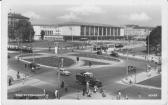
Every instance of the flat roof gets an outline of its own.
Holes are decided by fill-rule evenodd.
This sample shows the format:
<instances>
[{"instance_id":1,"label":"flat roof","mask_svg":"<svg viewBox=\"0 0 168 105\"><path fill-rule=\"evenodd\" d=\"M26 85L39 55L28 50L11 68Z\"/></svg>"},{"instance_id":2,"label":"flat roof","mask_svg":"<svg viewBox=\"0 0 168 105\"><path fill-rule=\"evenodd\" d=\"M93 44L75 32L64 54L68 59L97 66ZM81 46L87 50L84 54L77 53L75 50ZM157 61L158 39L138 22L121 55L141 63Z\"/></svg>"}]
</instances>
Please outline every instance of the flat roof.
<instances>
[{"instance_id":1,"label":"flat roof","mask_svg":"<svg viewBox=\"0 0 168 105\"><path fill-rule=\"evenodd\" d=\"M112 25L108 24L94 23L78 22L64 22L66 23L52 24L33 24L33 26L83 26L81 25L90 26L95 26L108 27L124 27L122 26Z\"/></svg>"}]
</instances>

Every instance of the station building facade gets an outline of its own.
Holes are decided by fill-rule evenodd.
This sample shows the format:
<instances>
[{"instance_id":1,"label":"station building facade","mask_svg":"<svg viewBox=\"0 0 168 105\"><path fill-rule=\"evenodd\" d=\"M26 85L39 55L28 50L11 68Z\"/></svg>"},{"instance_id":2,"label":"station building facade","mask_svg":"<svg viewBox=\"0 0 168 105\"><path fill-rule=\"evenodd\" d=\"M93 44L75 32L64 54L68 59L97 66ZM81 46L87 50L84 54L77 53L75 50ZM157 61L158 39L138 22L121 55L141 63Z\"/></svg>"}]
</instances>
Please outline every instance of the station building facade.
<instances>
[{"instance_id":1,"label":"station building facade","mask_svg":"<svg viewBox=\"0 0 168 105\"><path fill-rule=\"evenodd\" d=\"M52 25L33 25L34 31L35 32L34 39L36 40L40 40L41 35L41 31L44 31L45 35L44 34L44 39L52 40L56 40L62 38L65 40L80 40L82 38L86 38L92 40L104 40L116 38L124 37L124 27L119 26L115 26L103 24L96 24L86 23L82 23L70 22L72 23L67 23Z\"/></svg>"},{"instance_id":2,"label":"station building facade","mask_svg":"<svg viewBox=\"0 0 168 105\"><path fill-rule=\"evenodd\" d=\"M154 28L152 27L147 27L135 25L126 25L124 29L124 34L125 36L129 36L137 39L146 39L146 38Z\"/></svg>"}]
</instances>

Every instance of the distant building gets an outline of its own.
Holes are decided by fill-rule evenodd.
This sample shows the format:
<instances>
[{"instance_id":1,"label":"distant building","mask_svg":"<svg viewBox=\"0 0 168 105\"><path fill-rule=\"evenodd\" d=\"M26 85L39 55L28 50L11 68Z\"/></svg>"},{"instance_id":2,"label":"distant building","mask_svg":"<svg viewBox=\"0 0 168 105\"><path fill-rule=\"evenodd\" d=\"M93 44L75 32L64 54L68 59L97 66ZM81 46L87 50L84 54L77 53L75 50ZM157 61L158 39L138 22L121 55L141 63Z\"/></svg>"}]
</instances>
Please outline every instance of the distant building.
<instances>
[{"instance_id":1,"label":"distant building","mask_svg":"<svg viewBox=\"0 0 168 105\"><path fill-rule=\"evenodd\" d=\"M42 31L44 31L45 32L44 39L49 39L53 40L61 37L65 39L66 40L80 40L82 38L87 38L93 40L97 40L97 39L101 40L106 39L111 39L115 37L117 38L122 37L124 37L124 28L120 26L114 26L105 24L101 24L85 23L73 22L69 22L71 23L65 23L53 25L33 25L34 30L35 32L34 39L36 40L40 40L41 32Z\"/></svg>"},{"instance_id":2,"label":"distant building","mask_svg":"<svg viewBox=\"0 0 168 105\"><path fill-rule=\"evenodd\" d=\"M126 25L124 29L124 35L126 36L130 36L137 39L146 39L146 38L150 33L153 29L153 27L147 27L135 25Z\"/></svg>"},{"instance_id":3,"label":"distant building","mask_svg":"<svg viewBox=\"0 0 168 105\"><path fill-rule=\"evenodd\" d=\"M15 28L17 25L20 19L21 20L29 20L29 18L21 15L22 14L13 13L9 13L8 16L8 37L9 35L8 40L15 40L14 34L16 33L15 30L16 32Z\"/></svg>"}]
</instances>

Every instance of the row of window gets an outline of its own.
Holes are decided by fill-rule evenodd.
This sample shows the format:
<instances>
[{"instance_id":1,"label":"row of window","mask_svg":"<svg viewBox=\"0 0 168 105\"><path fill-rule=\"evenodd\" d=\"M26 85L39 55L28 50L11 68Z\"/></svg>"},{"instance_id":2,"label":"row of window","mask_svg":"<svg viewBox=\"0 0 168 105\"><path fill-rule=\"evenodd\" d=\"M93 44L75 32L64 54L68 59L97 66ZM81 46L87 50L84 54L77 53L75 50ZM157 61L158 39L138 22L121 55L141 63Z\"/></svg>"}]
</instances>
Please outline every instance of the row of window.
<instances>
[{"instance_id":1,"label":"row of window","mask_svg":"<svg viewBox=\"0 0 168 105\"><path fill-rule=\"evenodd\" d=\"M45 32L45 35L53 35L53 31L46 30L42 30Z\"/></svg>"},{"instance_id":2,"label":"row of window","mask_svg":"<svg viewBox=\"0 0 168 105\"><path fill-rule=\"evenodd\" d=\"M102 27L94 26L96 27L90 26L81 26L81 35L84 35L82 36L87 35L100 35L107 36L105 35L110 36L115 36L113 35L119 36L120 34L120 28L115 27L111 28L113 27ZM110 31L111 29L111 33Z\"/></svg>"}]
</instances>

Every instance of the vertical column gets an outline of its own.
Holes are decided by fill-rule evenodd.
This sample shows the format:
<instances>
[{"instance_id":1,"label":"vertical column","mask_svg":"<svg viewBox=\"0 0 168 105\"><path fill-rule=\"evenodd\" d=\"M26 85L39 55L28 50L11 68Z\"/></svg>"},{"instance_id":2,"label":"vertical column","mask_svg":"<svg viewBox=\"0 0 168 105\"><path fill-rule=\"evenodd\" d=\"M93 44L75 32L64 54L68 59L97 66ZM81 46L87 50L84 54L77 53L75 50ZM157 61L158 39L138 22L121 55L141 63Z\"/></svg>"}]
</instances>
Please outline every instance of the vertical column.
<instances>
[{"instance_id":1,"label":"vertical column","mask_svg":"<svg viewBox=\"0 0 168 105\"><path fill-rule=\"evenodd\" d=\"M113 27L113 36L115 36L115 27Z\"/></svg>"},{"instance_id":2,"label":"vertical column","mask_svg":"<svg viewBox=\"0 0 168 105\"><path fill-rule=\"evenodd\" d=\"M103 26L102 28L102 37L103 35Z\"/></svg>"},{"instance_id":3,"label":"vertical column","mask_svg":"<svg viewBox=\"0 0 168 105\"><path fill-rule=\"evenodd\" d=\"M116 36L118 36L118 26L116 29Z\"/></svg>"},{"instance_id":4,"label":"vertical column","mask_svg":"<svg viewBox=\"0 0 168 105\"><path fill-rule=\"evenodd\" d=\"M84 26L84 36L86 36L86 26Z\"/></svg>"},{"instance_id":5,"label":"vertical column","mask_svg":"<svg viewBox=\"0 0 168 105\"><path fill-rule=\"evenodd\" d=\"M93 36L95 36L95 26L93 26Z\"/></svg>"},{"instance_id":6,"label":"vertical column","mask_svg":"<svg viewBox=\"0 0 168 105\"><path fill-rule=\"evenodd\" d=\"M88 26L89 33L88 31L89 34L87 35L90 36L91 35L90 31L91 33L90 28L90 26Z\"/></svg>"},{"instance_id":7,"label":"vertical column","mask_svg":"<svg viewBox=\"0 0 168 105\"><path fill-rule=\"evenodd\" d=\"M98 37L99 35L99 25L98 27Z\"/></svg>"},{"instance_id":8,"label":"vertical column","mask_svg":"<svg viewBox=\"0 0 168 105\"><path fill-rule=\"evenodd\" d=\"M107 33L108 29L107 31L108 28L106 26L106 35L104 36L107 36L108 32Z\"/></svg>"},{"instance_id":9,"label":"vertical column","mask_svg":"<svg viewBox=\"0 0 168 105\"><path fill-rule=\"evenodd\" d=\"M110 31L109 35L110 34L109 36L111 36L111 26L109 31Z\"/></svg>"}]
</instances>

